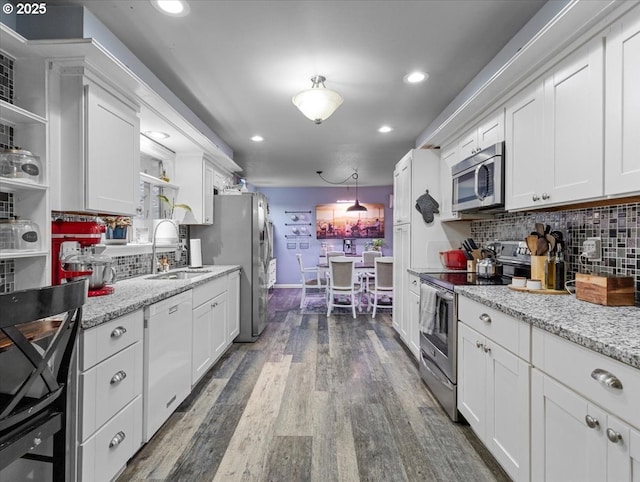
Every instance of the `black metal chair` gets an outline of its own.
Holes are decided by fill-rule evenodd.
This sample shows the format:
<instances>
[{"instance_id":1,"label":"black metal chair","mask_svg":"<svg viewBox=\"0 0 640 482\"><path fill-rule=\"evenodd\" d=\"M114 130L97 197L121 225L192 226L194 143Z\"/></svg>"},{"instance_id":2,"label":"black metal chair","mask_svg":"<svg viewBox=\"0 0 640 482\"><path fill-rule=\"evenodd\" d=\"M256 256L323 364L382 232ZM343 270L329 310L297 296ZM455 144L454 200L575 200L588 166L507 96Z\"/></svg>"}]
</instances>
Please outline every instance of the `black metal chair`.
<instances>
[{"instance_id":1,"label":"black metal chair","mask_svg":"<svg viewBox=\"0 0 640 482\"><path fill-rule=\"evenodd\" d=\"M66 426L67 382L72 355L81 321L82 308L87 298L87 279L61 285L13 292L0 295L0 345L3 351L0 355L0 441L0 471L19 458L51 462L54 481L64 481L66 474ZM52 456L41 455L31 452L53 435ZM25 363L7 364L1 361L4 355L16 356ZM29 367L24 370L16 370L20 365ZM6 386L8 379L17 380ZM9 354L9 350L19 350Z\"/></svg>"}]
</instances>

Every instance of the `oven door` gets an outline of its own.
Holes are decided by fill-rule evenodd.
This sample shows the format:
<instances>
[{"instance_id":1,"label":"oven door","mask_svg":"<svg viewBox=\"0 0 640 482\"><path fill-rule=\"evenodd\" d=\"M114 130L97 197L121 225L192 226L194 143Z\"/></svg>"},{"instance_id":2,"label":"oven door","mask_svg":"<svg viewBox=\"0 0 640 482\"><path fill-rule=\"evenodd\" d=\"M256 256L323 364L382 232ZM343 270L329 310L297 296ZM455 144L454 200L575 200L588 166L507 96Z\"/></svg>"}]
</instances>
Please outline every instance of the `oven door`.
<instances>
[{"instance_id":1,"label":"oven door","mask_svg":"<svg viewBox=\"0 0 640 482\"><path fill-rule=\"evenodd\" d=\"M421 328L420 339L421 349L440 369L449 379L452 383L456 384L456 356L457 318L455 297L455 293L445 290L437 289L436 300L436 306L434 318L431 322L422 324Z\"/></svg>"}]
</instances>

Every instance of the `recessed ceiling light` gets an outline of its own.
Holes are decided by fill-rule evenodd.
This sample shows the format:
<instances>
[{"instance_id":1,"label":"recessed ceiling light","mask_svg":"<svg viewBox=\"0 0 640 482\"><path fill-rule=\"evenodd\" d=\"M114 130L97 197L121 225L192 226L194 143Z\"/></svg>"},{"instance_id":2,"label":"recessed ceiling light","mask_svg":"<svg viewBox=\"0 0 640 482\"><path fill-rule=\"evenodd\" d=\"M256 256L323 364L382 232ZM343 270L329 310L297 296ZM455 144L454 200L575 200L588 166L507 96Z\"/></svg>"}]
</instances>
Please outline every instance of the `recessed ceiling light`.
<instances>
[{"instance_id":1,"label":"recessed ceiling light","mask_svg":"<svg viewBox=\"0 0 640 482\"><path fill-rule=\"evenodd\" d=\"M170 16L174 16L178 17L185 16L189 13L190 9L189 4L184 0L150 0L153 6L162 13Z\"/></svg>"},{"instance_id":2,"label":"recessed ceiling light","mask_svg":"<svg viewBox=\"0 0 640 482\"><path fill-rule=\"evenodd\" d=\"M417 71L408 74L404 77L404 81L407 83L419 83L425 81L429 78L429 74L423 72Z\"/></svg>"},{"instance_id":3,"label":"recessed ceiling light","mask_svg":"<svg viewBox=\"0 0 640 482\"><path fill-rule=\"evenodd\" d=\"M251 137L251 140L255 142L260 142L264 141L264 138L262 136L258 135L255 135Z\"/></svg>"},{"instance_id":4,"label":"recessed ceiling light","mask_svg":"<svg viewBox=\"0 0 640 482\"><path fill-rule=\"evenodd\" d=\"M169 134L159 131L145 131L144 134L154 139L159 140L169 138L170 136Z\"/></svg>"},{"instance_id":5,"label":"recessed ceiling light","mask_svg":"<svg viewBox=\"0 0 640 482\"><path fill-rule=\"evenodd\" d=\"M392 131L393 129L392 127L385 125L383 126L381 126L378 130L378 132L383 133L388 133Z\"/></svg>"}]
</instances>

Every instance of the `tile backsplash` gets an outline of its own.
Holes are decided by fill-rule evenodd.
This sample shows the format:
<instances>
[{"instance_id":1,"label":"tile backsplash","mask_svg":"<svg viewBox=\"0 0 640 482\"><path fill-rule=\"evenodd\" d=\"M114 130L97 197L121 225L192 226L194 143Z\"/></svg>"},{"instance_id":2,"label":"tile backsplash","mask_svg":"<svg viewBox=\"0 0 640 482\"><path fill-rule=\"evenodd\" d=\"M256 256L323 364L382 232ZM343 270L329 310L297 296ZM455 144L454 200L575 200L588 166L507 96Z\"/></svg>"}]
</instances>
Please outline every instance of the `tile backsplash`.
<instances>
[{"instance_id":1,"label":"tile backsplash","mask_svg":"<svg viewBox=\"0 0 640 482\"><path fill-rule=\"evenodd\" d=\"M563 232L567 247L566 251L567 273L568 279L574 279L577 272L629 276L634 277L636 304L640 304L640 202L562 211L509 213L499 214L494 219L473 221L471 225L471 234L476 241L483 244L495 240L523 240L533 229L536 222L550 225L552 229ZM583 242L590 237L600 237L602 241L602 260L593 262L581 260Z\"/></svg>"}]
</instances>

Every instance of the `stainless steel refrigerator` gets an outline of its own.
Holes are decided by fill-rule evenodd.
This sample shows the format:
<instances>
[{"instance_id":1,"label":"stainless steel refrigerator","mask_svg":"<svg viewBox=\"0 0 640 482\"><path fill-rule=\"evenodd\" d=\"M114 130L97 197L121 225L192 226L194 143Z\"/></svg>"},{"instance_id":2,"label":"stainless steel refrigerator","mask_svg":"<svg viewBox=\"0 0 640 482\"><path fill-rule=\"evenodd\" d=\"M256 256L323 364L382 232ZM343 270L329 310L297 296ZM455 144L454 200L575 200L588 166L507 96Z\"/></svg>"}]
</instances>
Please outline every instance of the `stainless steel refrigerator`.
<instances>
[{"instance_id":1,"label":"stainless steel refrigerator","mask_svg":"<svg viewBox=\"0 0 640 482\"><path fill-rule=\"evenodd\" d=\"M234 264L241 265L240 298L240 332L235 341L242 342L254 342L266 326L267 320L268 284L268 266L273 252L271 234L268 221L268 199L260 193L244 193L237 195L214 195L214 217L213 224L209 226L191 226L190 237L201 239L203 264L229 265Z\"/></svg>"}]
</instances>

